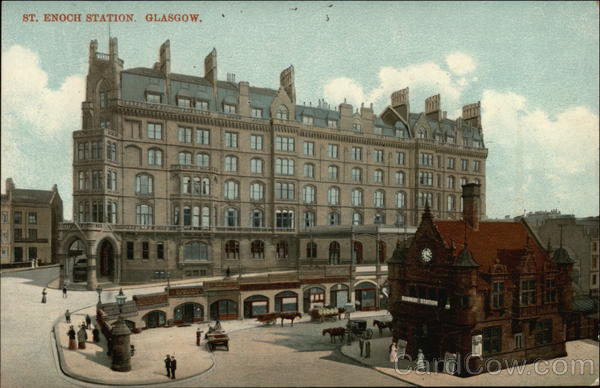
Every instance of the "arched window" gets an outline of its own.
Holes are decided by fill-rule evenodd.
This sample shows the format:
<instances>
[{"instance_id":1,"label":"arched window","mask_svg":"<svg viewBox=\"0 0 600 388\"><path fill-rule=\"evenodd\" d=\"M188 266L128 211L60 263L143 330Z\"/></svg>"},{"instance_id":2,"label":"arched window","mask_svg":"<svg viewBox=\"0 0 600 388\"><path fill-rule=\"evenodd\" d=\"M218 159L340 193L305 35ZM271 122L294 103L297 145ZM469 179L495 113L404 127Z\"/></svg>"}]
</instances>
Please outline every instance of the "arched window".
<instances>
[{"instance_id":1,"label":"arched window","mask_svg":"<svg viewBox=\"0 0 600 388\"><path fill-rule=\"evenodd\" d=\"M153 209L150 205L142 204L138 204L136 207L136 225L153 225Z\"/></svg>"},{"instance_id":2,"label":"arched window","mask_svg":"<svg viewBox=\"0 0 600 388\"><path fill-rule=\"evenodd\" d=\"M189 206L185 206L183 209L183 222L184 226L191 226L192 220L192 210Z\"/></svg>"},{"instance_id":3,"label":"arched window","mask_svg":"<svg viewBox=\"0 0 600 388\"><path fill-rule=\"evenodd\" d=\"M253 228L259 228L264 227L264 214L262 210L258 209L253 209L251 213L251 224Z\"/></svg>"},{"instance_id":4,"label":"arched window","mask_svg":"<svg viewBox=\"0 0 600 388\"><path fill-rule=\"evenodd\" d=\"M336 241L332 241L329 245L329 264L339 264L340 262L340 244Z\"/></svg>"},{"instance_id":5,"label":"arched window","mask_svg":"<svg viewBox=\"0 0 600 388\"><path fill-rule=\"evenodd\" d=\"M362 214L358 212L354 212L352 221L353 225L362 225L363 223L363 219Z\"/></svg>"},{"instance_id":6,"label":"arched window","mask_svg":"<svg viewBox=\"0 0 600 388\"><path fill-rule=\"evenodd\" d=\"M226 257L228 259L239 259L239 242L235 240L229 240L225 243L225 247Z\"/></svg>"},{"instance_id":7,"label":"arched window","mask_svg":"<svg viewBox=\"0 0 600 388\"><path fill-rule=\"evenodd\" d=\"M377 183L383 183L383 171L381 170L375 170L374 173L374 182Z\"/></svg>"},{"instance_id":8,"label":"arched window","mask_svg":"<svg viewBox=\"0 0 600 388\"><path fill-rule=\"evenodd\" d=\"M447 210L450 211L454 211L456 206L455 199L454 195L448 195L447 200Z\"/></svg>"},{"instance_id":9,"label":"arched window","mask_svg":"<svg viewBox=\"0 0 600 388\"><path fill-rule=\"evenodd\" d=\"M331 205L339 205L339 189L336 187L330 187L328 191L328 204Z\"/></svg>"},{"instance_id":10,"label":"arched window","mask_svg":"<svg viewBox=\"0 0 600 388\"><path fill-rule=\"evenodd\" d=\"M224 183L224 195L225 199L238 199L239 197L239 184L235 181L229 180Z\"/></svg>"},{"instance_id":11,"label":"arched window","mask_svg":"<svg viewBox=\"0 0 600 388\"><path fill-rule=\"evenodd\" d=\"M356 167L357 168L352 168L351 173L351 177L352 181L357 182L361 182L362 180L362 171L361 169Z\"/></svg>"},{"instance_id":12,"label":"arched window","mask_svg":"<svg viewBox=\"0 0 600 388\"><path fill-rule=\"evenodd\" d=\"M263 198L264 186L260 183L252 183L250 186L250 199L255 201L262 200Z\"/></svg>"},{"instance_id":13,"label":"arched window","mask_svg":"<svg viewBox=\"0 0 600 388\"><path fill-rule=\"evenodd\" d=\"M405 176L404 172L400 171L397 171L395 174L395 184L398 185L404 185L405 183Z\"/></svg>"},{"instance_id":14,"label":"arched window","mask_svg":"<svg viewBox=\"0 0 600 388\"><path fill-rule=\"evenodd\" d=\"M117 202L107 201L106 220L108 223L115 224L117 223Z\"/></svg>"},{"instance_id":15,"label":"arched window","mask_svg":"<svg viewBox=\"0 0 600 388\"><path fill-rule=\"evenodd\" d=\"M205 206L206 207L202 207L201 219L201 223L202 227L210 227L210 208Z\"/></svg>"},{"instance_id":16,"label":"arched window","mask_svg":"<svg viewBox=\"0 0 600 388\"><path fill-rule=\"evenodd\" d=\"M406 196L405 192L399 192L397 193L396 194L396 207L400 209L406 207Z\"/></svg>"},{"instance_id":17,"label":"arched window","mask_svg":"<svg viewBox=\"0 0 600 388\"><path fill-rule=\"evenodd\" d=\"M361 242L355 241L353 244L353 261L357 264L362 264L363 262L363 245Z\"/></svg>"},{"instance_id":18,"label":"arched window","mask_svg":"<svg viewBox=\"0 0 600 388\"><path fill-rule=\"evenodd\" d=\"M153 192L153 177L149 175L145 174L141 174L136 176L136 194L152 194Z\"/></svg>"},{"instance_id":19,"label":"arched window","mask_svg":"<svg viewBox=\"0 0 600 388\"><path fill-rule=\"evenodd\" d=\"M456 188L455 187L455 180L454 176L448 176L447 179L447 188L452 189Z\"/></svg>"},{"instance_id":20,"label":"arched window","mask_svg":"<svg viewBox=\"0 0 600 388\"><path fill-rule=\"evenodd\" d=\"M352 191L351 198L352 206L362 206L363 202L363 193L361 189L355 189Z\"/></svg>"},{"instance_id":21,"label":"arched window","mask_svg":"<svg viewBox=\"0 0 600 388\"><path fill-rule=\"evenodd\" d=\"M209 252L209 248L208 244L201 242L191 242L184 245L183 253L183 257L184 261L190 260L209 261L210 259Z\"/></svg>"},{"instance_id":22,"label":"arched window","mask_svg":"<svg viewBox=\"0 0 600 388\"><path fill-rule=\"evenodd\" d=\"M287 241L279 241L276 246L277 254L278 259L283 259L288 258L289 250Z\"/></svg>"},{"instance_id":23,"label":"arched window","mask_svg":"<svg viewBox=\"0 0 600 388\"><path fill-rule=\"evenodd\" d=\"M427 133L425 129L426 128L420 127L422 128L419 128L417 133L418 137L418 138L425 139L427 137Z\"/></svg>"},{"instance_id":24,"label":"arched window","mask_svg":"<svg viewBox=\"0 0 600 388\"><path fill-rule=\"evenodd\" d=\"M201 195L210 195L210 179L208 178L202 178L201 183Z\"/></svg>"},{"instance_id":25,"label":"arched window","mask_svg":"<svg viewBox=\"0 0 600 388\"><path fill-rule=\"evenodd\" d=\"M201 181L199 177L194 177L193 180L192 187L192 191L193 195L200 195L201 193Z\"/></svg>"},{"instance_id":26,"label":"arched window","mask_svg":"<svg viewBox=\"0 0 600 388\"><path fill-rule=\"evenodd\" d=\"M308 242L306 245L306 257L310 259L311 258L316 258L317 256L317 247L316 243L312 242Z\"/></svg>"},{"instance_id":27,"label":"arched window","mask_svg":"<svg viewBox=\"0 0 600 388\"><path fill-rule=\"evenodd\" d=\"M264 242L260 240L253 240L251 244L251 254L253 259L260 259L264 258Z\"/></svg>"},{"instance_id":28,"label":"arched window","mask_svg":"<svg viewBox=\"0 0 600 388\"><path fill-rule=\"evenodd\" d=\"M228 227L235 227L239 226L239 213L237 209L233 208L227 208L225 211L225 226Z\"/></svg>"},{"instance_id":29,"label":"arched window","mask_svg":"<svg viewBox=\"0 0 600 388\"><path fill-rule=\"evenodd\" d=\"M304 212L304 226L307 227L311 227L315 226L315 213L311 211L308 211Z\"/></svg>"},{"instance_id":30,"label":"arched window","mask_svg":"<svg viewBox=\"0 0 600 388\"><path fill-rule=\"evenodd\" d=\"M148 151L148 165L155 166L162 166L162 150L154 148Z\"/></svg>"},{"instance_id":31,"label":"arched window","mask_svg":"<svg viewBox=\"0 0 600 388\"><path fill-rule=\"evenodd\" d=\"M275 224L276 228L294 228L294 211L292 210L276 210L275 219Z\"/></svg>"},{"instance_id":32,"label":"arched window","mask_svg":"<svg viewBox=\"0 0 600 388\"><path fill-rule=\"evenodd\" d=\"M181 177L181 193L183 194L187 194L191 193L191 181L190 177L184 176L185 177Z\"/></svg>"},{"instance_id":33,"label":"arched window","mask_svg":"<svg viewBox=\"0 0 600 388\"><path fill-rule=\"evenodd\" d=\"M380 263L384 263L386 258L386 246L385 242L380 240L378 243L378 255L379 261Z\"/></svg>"},{"instance_id":34,"label":"arched window","mask_svg":"<svg viewBox=\"0 0 600 388\"><path fill-rule=\"evenodd\" d=\"M315 187L311 185L308 185L303 188L303 197L304 203L308 204L312 204L315 203Z\"/></svg>"},{"instance_id":35,"label":"arched window","mask_svg":"<svg viewBox=\"0 0 600 388\"><path fill-rule=\"evenodd\" d=\"M235 156L230 155L225 157L225 171L228 172L237 172L238 168L238 158Z\"/></svg>"},{"instance_id":36,"label":"arched window","mask_svg":"<svg viewBox=\"0 0 600 388\"><path fill-rule=\"evenodd\" d=\"M280 105L277 110L276 114L276 118L282 120L288 120L289 118L289 112L286 106L284 105Z\"/></svg>"},{"instance_id":37,"label":"arched window","mask_svg":"<svg viewBox=\"0 0 600 388\"><path fill-rule=\"evenodd\" d=\"M385 201L384 192L380 190L379 190L374 193L374 207L381 208L383 208L385 205Z\"/></svg>"},{"instance_id":38,"label":"arched window","mask_svg":"<svg viewBox=\"0 0 600 388\"><path fill-rule=\"evenodd\" d=\"M206 168L210 167L210 157L208 154L202 153L198 153L196 156L196 161L197 167L202 168Z\"/></svg>"},{"instance_id":39,"label":"arched window","mask_svg":"<svg viewBox=\"0 0 600 388\"><path fill-rule=\"evenodd\" d=\"M200 207L196 206L193 207L192 218L192 226L195 227L199 227L200 225Z\"/></svg>"},{"instance_id":40,"label":"arched window","mask_svg":"<svg viewBox=\"0 0 600 388\"><path fill-rule=\"evenodd\" d=\"M341 224L340 223L340 215L338 212L334 211L332 212L330 212L328 216L329 220L329 225L333 225L332 226Z\"/></svg>"},{"instance_id":41,"label":"arched window","mask_svg":"<svg viewBox=\"0 0 600 388\"><path fill-rule=\"evenodd\" d=\"M192 154L189 152L179 152L178 157L178 164L181 165L192 165Z\"/></svg>"}]
</instances>

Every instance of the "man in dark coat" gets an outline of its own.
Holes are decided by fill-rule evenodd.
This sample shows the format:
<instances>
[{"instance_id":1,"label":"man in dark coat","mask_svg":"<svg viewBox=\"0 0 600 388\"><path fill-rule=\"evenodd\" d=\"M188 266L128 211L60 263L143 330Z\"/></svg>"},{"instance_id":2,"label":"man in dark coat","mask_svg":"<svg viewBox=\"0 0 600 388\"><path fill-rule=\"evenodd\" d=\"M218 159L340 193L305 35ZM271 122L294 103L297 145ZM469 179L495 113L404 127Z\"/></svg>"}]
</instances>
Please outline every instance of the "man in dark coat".
<instances>
[{"instance_id":1,"label":"man in dark coat","mask_svg":"<svg viewBox=\"0 0 600 388\"><path fill-rule=\"evenodd\" d=\"M63 285L62 291L63 295L63 298L67 298L67 290L66 285Z\"/></svg>"},{"instance_id":2,"label":"man in dark coat","mask_svg":"<svg viewBox=\"0 0 600 388\"><path fill-rule=\"evenodd\" d=\"M71 325L69 330L67 334L69 338L69 345L68 349L71 350L76 350L77 348L76 337L76 333L73 326Z\"/></svg>"},{"instance_id":3,"label":"man in dark coat","mask_svg":"<svg viewBox=\"0 0 600 388\"><path fill-rule=\"evenodd\" d=\"M87 340L87 335L86 330L84 325L81 325L81 327L79 331L77 332L78 348L80 349L84 349L86 348L85 343Z\"/></svg>"},{"instance_id":4,"label":"man in dark coat","mask_svg":"<svg viewBox=\"0 0 600 388\"><path fill-rule=\"evenodd\" d=\"M97 327L98 326L95 326L92 332L93 338L93 342L96 343L100 342L100 337L99 335L100 333Z\"/></svg>"},{"instance_id":5,"label":"man in dark coat","mask_svg":"<svg viewBox=\"0 0 600 388\"><path fill-rule=\"evenodd\" d=\"M68 309L67 309L65 313L65 318L67 323L71 323L71 315Z\"/></svg>"},{"instance_id":6,"label":"man in dark coat","mask_svg":"<svg viewBox=\"0 0 600 388\"><path fill-rule=\"evenodd\" d=\"M175 379L175 373L177 365L177 360L176 362L175 356L171 356L171 378L174 379Z\"/></svg>"},{"instance_id":7,"label":"man in dark coat","mask_svg":"<svg viewBox=\"0 0 600 388\"><path fill-rule=\"evenodd\" d=\"M86 329L90 329L91 327L91 319L89 315L86 315L85 319L86 325Z\"/></svg>"},{"instance_id":8,"label":"man in dark coat","mask_svg":"<svg viewBox=\"0 0 600 388\"><path fill-rule=\"evenodd\" d=\"M170 355L167 355L164 361L165 362L165 366L167 371L167 377L170 378L171 376L171 360Z\"/></svg>"},{"instance_id":9,"label":"man in dark coat","mask_svg":"<svg viewBox=\"0 0 600 388\"><path fill-rule=\"evenodd\" d=\"M41 303L46 303L46 294L47 296L46 288L44 288L42 292L42 299Z\"/></svg>"}]
</instances>

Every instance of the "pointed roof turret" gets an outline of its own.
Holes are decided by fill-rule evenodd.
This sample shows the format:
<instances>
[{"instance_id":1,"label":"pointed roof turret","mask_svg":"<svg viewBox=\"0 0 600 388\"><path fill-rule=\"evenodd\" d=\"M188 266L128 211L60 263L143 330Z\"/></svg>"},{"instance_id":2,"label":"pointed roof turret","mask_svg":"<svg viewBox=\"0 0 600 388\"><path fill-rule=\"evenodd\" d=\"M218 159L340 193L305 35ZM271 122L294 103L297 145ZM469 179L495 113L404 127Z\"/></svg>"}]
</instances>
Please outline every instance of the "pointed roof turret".
<instances>
[{"instance_id":1,"label":"pointed roof turret","mask_svg":"<svg viewBox=\"0 0 600 388\"><path fill-rule=\"evenodd\" d=\"M560 247L556 250L554 252L552 259L553 262L557 264L573 264L574 262L570 256L568 252L563 246L563 236L562 231L563 225L559 225L560 229Z\"/></svg>"},{"instance_id":2,"label":"pointed roof turret","mask_svg":"<svg viewBox=\"0 0 600 388\"><path fill-rule=\"evenodd\" d=\"M458 255L454 263L454 267L476 268L480 266L479 264L474 261L471 251L468 248L466 244L465 245L465 246L461 252Z\"/></svg>"},{"instance_id":3,"label":"pointed roof turret","mask_svg":"<svg viewBox=\"0 0 600 388\"><path fill-rule=\"evenodd\" d=\"M396 245L396 246L392 255L390 259L388 259L387 263L390 264L403 264L406 260L408 253L408 248L406 245L406 239L404 242L403 247L400 243L399 238Z\"/></svg>"}]
</instances>

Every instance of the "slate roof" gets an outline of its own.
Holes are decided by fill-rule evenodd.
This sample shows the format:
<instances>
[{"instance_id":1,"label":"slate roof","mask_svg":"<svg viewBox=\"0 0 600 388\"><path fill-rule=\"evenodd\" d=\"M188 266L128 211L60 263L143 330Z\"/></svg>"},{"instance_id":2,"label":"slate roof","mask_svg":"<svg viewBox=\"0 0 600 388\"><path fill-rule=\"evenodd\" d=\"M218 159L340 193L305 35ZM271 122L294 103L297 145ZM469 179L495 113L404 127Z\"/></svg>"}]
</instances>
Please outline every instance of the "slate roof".
<instances>
[{"instance_id":1,"label":"slate roof","mask_svg":"<svg viewBox=\"0 0 600 388\"><path fill-rule=\"evenodd\" d=\"M401 264L405 262L408 253L408 249L409 248L404 245L400 244L400 242L398 241L395 248L391 258L387 260L388 265L389 264Z\"/></svg>"},{"instance_id":2,"label":"slate roof","mask_svg":"<svg viewBox=\"0 0 600 388\"><path fill-rule=\"evenodd\" d=\"M476 232L470 226L466 228L468 247L474 262L486 270L499 259L501 263L513 269L518 260L529 250L538 267L542 265L547 256L544 249L537 244L534 236L530 234L526 226L520 222L479 222L479 228ZM465 240L465 221L435 221L436 226L446 246L450 247L452 243L460 249Z\"/></svg>"},{"instance_id":3,"label":"slate roof","mask_svg":"<svg viewBox=\"0 0 600 388\"><path fill-rule=\"evenodd\" d=\"M554 252L552 259L554 263L559 264L570 264L574 263L569 253L565 248L561 247L557 249Z\"/></svg>"},{"instance_id":4,"label":"slate roof","mask_svg":"<svg viewBox=\"0 0 600 388\"><path fill-rule=\"evenodd\" d=\"M18 189L17 189L12 190L12 199L13 203L18 202L34 203L43 204L49 204L51 200L54 193L53 191L45 190Z\"/></svg>"},{"instance_id":5,"label":"slate roof","mask_svg":"<svg viewBox=\"0 0 600 388\"><path fill-rule=\"evenodd\" d=\"M479 267L479 263L478 265L473 259L472 253L470 251L466 245L461 252L460 252L455 261L454 264L455 267L463 267L468 268Z\"/></svg>"}]
</instances>

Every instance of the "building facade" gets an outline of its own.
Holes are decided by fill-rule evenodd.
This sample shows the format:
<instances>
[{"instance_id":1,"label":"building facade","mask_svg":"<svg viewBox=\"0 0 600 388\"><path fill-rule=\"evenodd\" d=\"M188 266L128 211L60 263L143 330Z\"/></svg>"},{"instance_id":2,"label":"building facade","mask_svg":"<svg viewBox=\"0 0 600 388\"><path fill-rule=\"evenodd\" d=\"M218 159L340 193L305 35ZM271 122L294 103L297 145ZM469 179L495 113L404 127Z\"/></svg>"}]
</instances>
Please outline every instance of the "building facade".
<instances>
[{"instance_id":1,"label":"building facade","mask_svg":"<svg viewBox=\"0 0 600 388\"><path fill-rule=\"evenodd\" d=\"M82 129L73 133L73 223L62 225L62 278L71 280L78 262L88 267L88 288L94 288L98 275L117 283L144 282L169 276L175 278L208 276L253 271L296 270L304 265L366 265L379 266L388 257L400 231L413 232L420 213L428 202L437 218L457 219L461 209L460 185L473 181L485 187L485 164L488 150L484 147L479 103L464 106L462 119L449 120L441 109L440 95L427 98L424 113L410 112L408 88L393 93L390 104L379 116L363 104L359 109L344 102L333 109L325 103L301 105L296 100L293 66L281 71L277 90L251 86L246 82L236 82L230 73L226 82L217 78L217 54L215 49L205 58L204 76L172 73L169 40L159 47L159 61L151 68L124 69L115 38L110 39L108 54L99 53L96 41L90 43L86 98L82 105Z\"/></svg>"},{"instance_id":2,"label":"building facade","mask_svg":"<svg viewBox=\"0 0 600 388\"><path fill-rule=\"evenodd\" d=\"M388 263L390 288L389 309L393 316L393 335L395 341L402 340L407 342L406 353L415 359L420 348L428 360L458 360L458 373L462 376L498 368L507 368L513 361L530 362L540 359L548 359L565 355L566 325L571 310L572 294L570 277L573 263L564 253L551 255L537 238L526 222L484 222L479 220L479 186L475 184L464 185L464 213L462 221L436 221L427 208L411 245L397 251Z\"/></svg>"},{"instance_id":3,"label":"building facade","mask_svg":"<svg viewBox=\"0 0 600 388\"><path fill-rule=\"evenodd\" d=\"M1 196L1 243L0 262L4 265L17 265L35 260L39 263L45 264L58 262L59 237L58 229L59 223L63 221L62 201L55 185L49 190L17 189L12 179L8 178L6 182L6 193Z\"/></svg>"}]
</instances>

